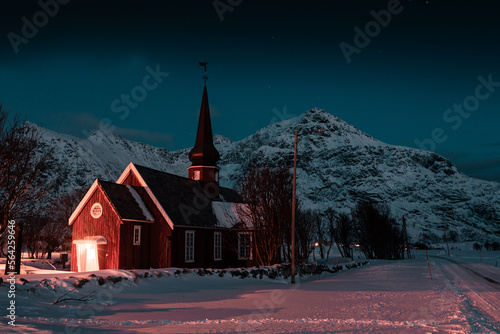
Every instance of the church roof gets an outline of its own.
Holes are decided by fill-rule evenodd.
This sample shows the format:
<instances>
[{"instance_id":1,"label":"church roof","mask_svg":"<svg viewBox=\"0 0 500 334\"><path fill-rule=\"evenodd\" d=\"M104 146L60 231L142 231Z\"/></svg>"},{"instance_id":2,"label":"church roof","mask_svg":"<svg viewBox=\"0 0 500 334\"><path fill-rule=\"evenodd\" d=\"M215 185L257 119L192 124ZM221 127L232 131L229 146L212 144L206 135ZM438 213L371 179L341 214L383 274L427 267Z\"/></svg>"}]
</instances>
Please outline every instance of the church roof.
<instances>
[{"instance_id":1,"label":"church roof","mask_svg":"<svg viewBox=\"0 0 500 334\"><path fill-rule=\"evenodd\" d=\"M146 207L143 201L136 191L131 186L104 181L96 179L78 206L74 211L69 219L69 226L73 223L97 189L100 188L104 193L112 206L121 219L125 221L154 221L153 217Z\"/></svg>"},{"instance_id":2,"label":"church roof","mask_svg":"<svg viewBox=\"0 0 500 334\"><path fill-rule=\"evenodd\" d=\"M205 85L202 100L199 117L199 120L195 145L189 154L189 158L193 166L215 166L220 157L220 155L213 143L213 139L209 107L207 89Z\"/></svg>"},{"instance_id":3,"label":"church roof","mask_svg":"<svg viewBox=\"0 0 500 334\"><path fill-rule=\"evenodd\" d=\"M99 180L99 182L106 194L122 219L125 220L153 221L154 219L142 200L135 190L130 186Z\"/></svg>"},{"instance_id":4,"label":"church roof","mask_svg":"<svg viewBox=\"0 0 500 334\"><path fill-rule=\"evenodd\" d=\"M136 171L144 182L143 186L148 188L157 203L166 213L174 226L176 225L210 227L228 227L221 225L212 208L212 202L224 202L241 203L241 200L235 190L230 189L223 187L219 187L219 196L215 197L205 193L205 189L198 181L134 164L130 164L124 172L118 181L120 183L123 177L128 174L127 170Z\"/></svg>"}]
</instances>

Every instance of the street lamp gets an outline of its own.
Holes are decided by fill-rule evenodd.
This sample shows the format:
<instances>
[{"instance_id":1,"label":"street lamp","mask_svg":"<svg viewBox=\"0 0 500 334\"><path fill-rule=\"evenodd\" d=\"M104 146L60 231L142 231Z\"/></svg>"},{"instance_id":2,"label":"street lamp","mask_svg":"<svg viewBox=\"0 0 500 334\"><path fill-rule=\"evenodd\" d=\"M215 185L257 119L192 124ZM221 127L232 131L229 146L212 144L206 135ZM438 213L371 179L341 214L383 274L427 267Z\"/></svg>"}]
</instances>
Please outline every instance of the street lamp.
<instances>
[{"instance_id":1,"label":"street lamp","mask_svg":"<svg viewBox=\"0 0 500 334\"><path fill-rule=\"evenodd\" d=\"M291 284L295 284L295 213L296 191L296 177L297 155L298 134L298 130L295 130L294 151L294 160L293 175L292 198L292 211L291 234ZM323 133L326 131L322 129L318 129L313 132Z\"/></svg>"}]
</instances>

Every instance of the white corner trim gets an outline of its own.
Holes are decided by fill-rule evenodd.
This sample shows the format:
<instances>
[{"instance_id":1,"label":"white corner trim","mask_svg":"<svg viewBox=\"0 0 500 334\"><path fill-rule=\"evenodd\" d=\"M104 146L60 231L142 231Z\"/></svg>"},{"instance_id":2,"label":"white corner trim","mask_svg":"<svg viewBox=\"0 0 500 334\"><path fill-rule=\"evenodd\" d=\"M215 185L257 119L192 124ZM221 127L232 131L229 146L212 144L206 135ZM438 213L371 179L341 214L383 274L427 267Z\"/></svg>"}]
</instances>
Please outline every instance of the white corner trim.
<instances>
[{"instance_id":1,"label":"white corner trim","mask_svg":"<svg viewBox=\"0 0 500 334\"><path fill-rule=\"evenodd\" d=\"M145 188L146 191L152 200L155 205L167 222L172 230L174 229L174 225L172 221L168 215L164 210L142 177L138 171L133 163L131 162L124 171L119 178L116 183L123 184L130 171L134 174L138 180L141 186Z\"/></svg>"},{"instance_id":2,"label":"white corner trim","mask_svg":"<svg viewBox=\"0 0 500 334\"><path fill-rule=\"evenodd\" d=\"M132 169L132 167L135 171L142 186L145 186L145 184L144 180L140 176L132 162L131 162L122 173L116 183L121 184L123 184L123 182L127 176L128 174Z\"/></svg>"},{"instance_id":3,"label":"white corner trim","mask_svg":"<svg viewBox=\"0 0 500 334\"><path fill-rule=\"evenodd\" d=\"M98 187L100 187L99 179L96 179L95 181L89 190L71 216L68 221L69 225L72 225L84 207L88 202L89 198L94 194ZM113 211L120 220L122 222L119 224L123 224L123 220L114 205L109 198L107 194L101 186L101 189L106 199Z\"/></svg>"},{"instance_id":4,"label":"white corner trim","mask_svg":"<svg viewBox=\"0 0 500 334\"><path fill-rule=\"evenodd\" d=\"M149 187L145 187L146 190L148 194L153 201L155 205L158 209L169 225L172 230L174 230L174 225L172 221L168 215L158 201L152 192Z\"/></svg>"}]
</instances>

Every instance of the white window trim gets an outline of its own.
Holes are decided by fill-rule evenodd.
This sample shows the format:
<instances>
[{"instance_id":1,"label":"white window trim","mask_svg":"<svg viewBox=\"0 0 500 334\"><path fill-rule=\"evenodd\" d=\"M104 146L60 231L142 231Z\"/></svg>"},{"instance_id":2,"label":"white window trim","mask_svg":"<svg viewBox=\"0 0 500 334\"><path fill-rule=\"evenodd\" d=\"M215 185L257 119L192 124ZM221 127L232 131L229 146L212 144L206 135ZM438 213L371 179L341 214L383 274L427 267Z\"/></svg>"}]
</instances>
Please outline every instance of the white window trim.
<instances>
[{"instance_id":1,"label":"white window trim","mask_svg":"<svg viewBox=\"0 0 500 334\"><path fill-rule=\"evenodd\" d=\"M214 261L221 261L222 259L222 236L221 232L214 232ZM217 244L217 236L219 240L219 244ZM218 255L220 256L217 256L217 249L219 250Z\"/></svg>"},{"instance_id":2,"label":"white window trim","mask_svg":"<svg viewBox=\"0 0 500 334\"><path fill-rule=\"evenodd\" d=\"M252 240L252 233L250 232L238 232L238 259L241 260L252 260L253 253ZM241 244L241 235L248 235L251 237L249 238L250 244L249 246L250 250L250 255L249 257L245 257L241 256L240 248Z\"/></svg>"},{"instance_id":3,"label":"white window trim","mask_svg":"<svg viewBox=\"0 0 500 334\"><path fill-rule=\"evenodd\" d=\"M191 263L196 261L194 261L195 243L195 231L191 230L186 230L185 233L185 263ZM188 258L188 235L192 235L192 258Z\"/></svg>"},{"instance_id":4,"label":"white window trim","mask_svg":"<svg viewBox=\"0 0 500 334\"><path fill-rule=\"evenodd\" d=\"M133 236L133 245L141 245L141 230L142 226L138 225L134 225ZM136 235L136 231L138 231L138 240L137 242L135 237Z\"/></svg>"}]
</instances>

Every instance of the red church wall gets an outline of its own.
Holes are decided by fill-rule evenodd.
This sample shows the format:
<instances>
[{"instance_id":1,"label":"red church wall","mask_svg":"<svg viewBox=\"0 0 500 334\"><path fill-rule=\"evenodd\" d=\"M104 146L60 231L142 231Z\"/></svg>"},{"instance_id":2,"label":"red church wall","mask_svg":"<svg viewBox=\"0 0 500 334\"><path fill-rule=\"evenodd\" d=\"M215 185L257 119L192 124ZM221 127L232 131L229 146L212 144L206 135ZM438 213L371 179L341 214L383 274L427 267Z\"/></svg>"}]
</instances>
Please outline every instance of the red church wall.
<instances>
[{"instance_id":1,"label":"red church wall","mask_svg":"<svg viewBox=\"0 0 500 334\"><path fill-rule=\"evenodd\" d=\"M147 208L153 216L155 222L150 228L150 267L157 268L162 268L170 266L170 260L167 261L167 237L172 236L172 230L158 209L153 201L147 193L146 189L141 184L131 171L123 181L122 184L133 186L135 190L139 193Z\"/></svg>"},{"instance_id":2,"label":"red church wall","mask_svg":"<svg viewBox=\"0 0 500 334\"><path fill-rule=\"evenodd\" d=\"M229 231L221 229L202 228L183 226L175 226L172 237L172 244L175 245L172 251L172 266L184 268L217 268L240 267L245 267L253 265L253 261L249 260L242 260L238 259L237 246L237 238L236 231ZM186 231L195 231L194 262L185 262L185 235ZM214 232L221 232L222 244L221 260L214 260Z\"/></svg>"},{"instance_id":3,"label":"red church wall","mask_svg":"<svg viewBox=\"0 0 500 334\"><path fill-rule=\"evenodd\" d=\"M174 245L172 249L172 261L171 265L174 267L189 268L194 268L199 267L203 263L202 259L205 255L204 253L209 253L210 251L206 246L207 231L197 228L175 226L174 230L172 234L172 244ZM195 231L194 238L194 262L185 262L185 231Z\"/></svg>"},{"instance_id":4,"label":"red church wall","mask_svg":"<svg viewBox=\"0 0 500 334\"><path fill-rule=\"evenodd\" d=\"M228 231L221 229L204 228L181 226L176 225L173 232L168 224L147 193L146 189L140 184L138 180L131 171L124 179L122 184L133 186L135 190L139 193L149 211L154 217L155 223L147 225L145 231L149 228L149 254L150 261L149 266L155 268L171 267L192 268L202 267L209 268L244 267L253 265L252 261L238 259L238 255L236 251L237 245L237 235L235 231ZM134 222L129 225L126 223L121 227L122 239L122 253L120 257L120 263L124 263L127 268L134 268L133 260L139 252L134 253L129 247L132 243ZM194 262L185 262L185 230L195 230L195 247ZM214 261L214 231L222 231L222 260ZM167 238L170 238L170 259L167 260Z\"/></svg>"},{"instance_id":5,"label":"red church wall","mask_svg":"<svg viewBox=\"0 0 500 334\"><path fill-rule=\"evenodd\" d=\"M120 253L119 255L120 269L135 269L151 268L151 237L152 223L124 222L120 228L121 237L120 242ZM140 245L134 245L134 226L141 226L141 230Z\"/></svg>"},{"instance_id":6,"label":"red church wall","mask_svg":"<svg viewBox=\"0 0 500 334\"><path fill-rule=\"evenodd\" d=\"M107 245L98 245L99 255L99 265L100 269L119 268L119 262L120 225L121 221L114 211L107 198L100 187L97 187L95 192L89 199L78 216L72 224L73 232L73 240L78 240L83 239L88 236L102 236L107 240ZM101 217L96 219L92 217L90 211L93 204L98 202L102 205L103 211ZM77 258L76 245L72 243L72 252L71 271L77 271Z\"/></svg>"},{"instance_id":7,"label":"red church wall","mask_svg":"<svg viewBox=\"0 0 500 334\"><path fill-rule=\"evenodd\" d=\"M249 267L255 265L255 259L240 259L237 251L238 245L238 232L242 232L237 230L225 230L222 235L222 246L223 260L227 263L226 267ZM256 251L253 248L252 252Z\"/></svg>"}]
</instances>

